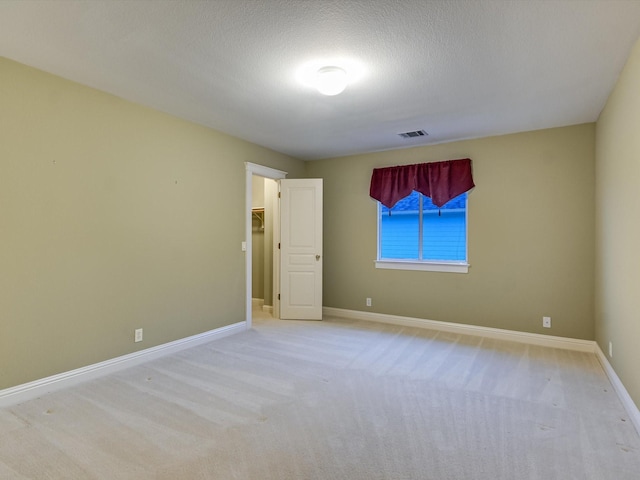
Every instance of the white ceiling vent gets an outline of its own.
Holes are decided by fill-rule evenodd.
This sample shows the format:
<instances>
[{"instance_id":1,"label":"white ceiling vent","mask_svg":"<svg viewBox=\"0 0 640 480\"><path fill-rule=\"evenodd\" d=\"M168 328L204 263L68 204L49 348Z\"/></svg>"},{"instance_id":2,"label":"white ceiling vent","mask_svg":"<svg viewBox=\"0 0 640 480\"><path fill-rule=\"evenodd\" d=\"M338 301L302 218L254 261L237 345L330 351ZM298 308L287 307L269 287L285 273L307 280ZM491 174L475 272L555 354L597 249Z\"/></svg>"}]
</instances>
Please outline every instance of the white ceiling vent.
<instances>
[{"instance_id":1,"label":"white ceiling vent","mask_svg":"<svg viewBox=\"0 0 640 480\"><path fill-rule=\"evenodd\" d=\"M400 133L398 135L403 138L412 138L419 137L428 136L427 132L423 130L419 130L417 131L412 131L408 132Z\"/></svg>"}]
</instances>

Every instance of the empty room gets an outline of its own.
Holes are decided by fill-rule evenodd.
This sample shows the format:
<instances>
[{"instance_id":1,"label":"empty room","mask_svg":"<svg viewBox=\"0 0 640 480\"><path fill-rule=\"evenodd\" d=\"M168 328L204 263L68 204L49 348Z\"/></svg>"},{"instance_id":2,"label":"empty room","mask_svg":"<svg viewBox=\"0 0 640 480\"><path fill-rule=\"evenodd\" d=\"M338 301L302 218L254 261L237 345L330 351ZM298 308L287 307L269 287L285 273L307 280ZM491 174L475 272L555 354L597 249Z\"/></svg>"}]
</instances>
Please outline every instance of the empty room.
<instances>
[{"instance_id":1,"label":"empty room","mask_svg":"<svg viewBox=\"0 0 640 480\"><path fill-rule=\"evenodd\" d=\"M640 479L640 256L640 0L0 0L0 479L393 479Z\"/></svg>"}]
</instances>

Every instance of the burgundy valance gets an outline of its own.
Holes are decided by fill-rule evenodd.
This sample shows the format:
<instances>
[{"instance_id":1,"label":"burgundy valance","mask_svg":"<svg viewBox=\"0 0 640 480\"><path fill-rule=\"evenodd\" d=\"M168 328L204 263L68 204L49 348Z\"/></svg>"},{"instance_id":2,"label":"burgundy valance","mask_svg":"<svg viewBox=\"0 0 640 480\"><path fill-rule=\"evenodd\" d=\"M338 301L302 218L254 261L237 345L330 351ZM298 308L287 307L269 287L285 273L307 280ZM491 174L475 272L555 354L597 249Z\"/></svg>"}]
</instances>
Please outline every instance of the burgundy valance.
<instances>
[{"instance_id":1,"label":"burgundy valance","mask_svg":"<svg viewBox=\"0 0 640 480\"><path fill-rule=\"evenodd\" d=\"M463 159L381 168L375 168L372 174L370 188L370 196L377 200L390 209L400 200L411 194L415 190L431 198L434 205L441 207L450 200L471 189L475 186L472 176L471 159Z\"/></svg>"}]
</instances>

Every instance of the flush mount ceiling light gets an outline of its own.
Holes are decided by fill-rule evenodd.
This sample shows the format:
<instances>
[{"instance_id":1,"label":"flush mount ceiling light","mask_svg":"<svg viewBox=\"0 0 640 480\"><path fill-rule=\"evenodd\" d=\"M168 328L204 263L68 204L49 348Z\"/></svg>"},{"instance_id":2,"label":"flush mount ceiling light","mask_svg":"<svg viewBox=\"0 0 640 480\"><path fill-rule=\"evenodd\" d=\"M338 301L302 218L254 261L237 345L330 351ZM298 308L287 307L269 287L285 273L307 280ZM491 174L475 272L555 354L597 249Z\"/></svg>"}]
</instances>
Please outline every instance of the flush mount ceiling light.
<instances>
[{"instance_id":1,"label":"flush mount ceiling light","mask_svg":"<svg viewBox=\"0 0 640 480\"><path fill-rule=\"evenodd\" d=\"M336 95L342 92L348 85L350 89L357 86L367 75L367 69L363 62L355 58L341 57L324 57L312 59L301 64L296 69L293 78L297 84L302 85L307 88L319 91L325 95ZM325 79L332 84L336 83L341 86L335 88L320 86L324 84ZM336 79L340 79L339 83Z\"/></svg>"},{"instance_id":2,"label":"flush mount ceiling light","mask_svg":"<svg viewBox=\"0 0 640 480\"><path fill-rule=\"evenodd\" d=\"M316 87L321 94L329 96L337 95L344 91L347 85L347 72L342 68L334 66L326 66L318 69L316 76Z\"/></svg>"}]
</instances>

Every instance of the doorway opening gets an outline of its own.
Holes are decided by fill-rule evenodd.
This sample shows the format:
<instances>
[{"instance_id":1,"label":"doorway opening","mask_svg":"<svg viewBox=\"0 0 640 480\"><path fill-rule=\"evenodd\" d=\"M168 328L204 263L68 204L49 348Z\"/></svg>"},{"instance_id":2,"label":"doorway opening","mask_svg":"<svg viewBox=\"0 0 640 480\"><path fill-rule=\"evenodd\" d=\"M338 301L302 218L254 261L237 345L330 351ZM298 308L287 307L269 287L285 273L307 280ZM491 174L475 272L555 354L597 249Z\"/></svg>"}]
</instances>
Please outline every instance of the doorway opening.
<instances>
[{"instance_id":1,"label":"doorway opening","mask_svg":"<svg viewBox=\"0 0 640 480\"><path fill-rule=\"evenodd\" d=\"M277 184L275 180L256 175L252 175L252 218L251 241L252 281L252 316L259 318L264 315L273 317L274 305L274 276L273 272L274 262L274 239L277 235L274 230L275 222L274 215L277 209Z\"/></svg>"},{"instance_id":2,"label":"doorway opening","mask_svg":"<svg viewBox=\"0 0 640 480\"><path fill-rule=\"evenodd\" d=\"M246 274L246 325L249 329L252 324L252 313L254 298L261 296L264 303L275 318L279 318L279 303L277 298L279 291L279 257L277 247L277 240L279 236L279 215L277 197L277 181L286 177L286 172L255 164L246 162L246 195L245 236L246 250L245 254ZM263 262L258 268L254 268L255 262Z\"/></svg>"}]
</instances>

